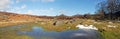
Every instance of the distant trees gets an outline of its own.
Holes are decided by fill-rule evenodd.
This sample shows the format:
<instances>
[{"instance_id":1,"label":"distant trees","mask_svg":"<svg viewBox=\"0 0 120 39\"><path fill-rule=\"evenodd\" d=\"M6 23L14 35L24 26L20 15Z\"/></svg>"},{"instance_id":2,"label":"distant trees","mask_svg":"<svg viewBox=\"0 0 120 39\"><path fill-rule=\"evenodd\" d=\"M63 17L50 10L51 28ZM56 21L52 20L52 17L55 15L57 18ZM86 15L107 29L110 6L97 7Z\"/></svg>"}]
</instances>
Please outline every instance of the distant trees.
<instances>
[{"instance_id":1,"label":"distant trees","mask_svg":"<svg viewBox=\"0 0 120 39\"><path fill-rule=\"evenodd\" d=\"M100 16L105 19L114 20L119 18L120 16L119 17L120 13L120 0L107 0L99 3L97 8L98 8L97 14L98 12Z\"/></svg>"}]
</instances>

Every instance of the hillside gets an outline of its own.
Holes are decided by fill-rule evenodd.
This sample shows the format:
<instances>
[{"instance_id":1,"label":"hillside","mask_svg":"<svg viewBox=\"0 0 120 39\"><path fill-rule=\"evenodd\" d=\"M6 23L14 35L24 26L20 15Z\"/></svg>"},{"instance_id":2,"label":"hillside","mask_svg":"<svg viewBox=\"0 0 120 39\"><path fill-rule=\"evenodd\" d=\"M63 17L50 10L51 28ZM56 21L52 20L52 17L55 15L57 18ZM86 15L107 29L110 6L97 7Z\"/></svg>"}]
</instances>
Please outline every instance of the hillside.
<instances>
[{"instance_id":1,"label":"hillside","mask_svg":"<svg viewBox=\"0 0 120 39\"><path fill-rule=\"evenodd\" d=\"M18 14L7 12L0 12L0 26L5 26L9 25L22 24L32 22L36 21L34 20L38 18L35 17L30 15L21 14Z\"/></svg>"}]
</instances>

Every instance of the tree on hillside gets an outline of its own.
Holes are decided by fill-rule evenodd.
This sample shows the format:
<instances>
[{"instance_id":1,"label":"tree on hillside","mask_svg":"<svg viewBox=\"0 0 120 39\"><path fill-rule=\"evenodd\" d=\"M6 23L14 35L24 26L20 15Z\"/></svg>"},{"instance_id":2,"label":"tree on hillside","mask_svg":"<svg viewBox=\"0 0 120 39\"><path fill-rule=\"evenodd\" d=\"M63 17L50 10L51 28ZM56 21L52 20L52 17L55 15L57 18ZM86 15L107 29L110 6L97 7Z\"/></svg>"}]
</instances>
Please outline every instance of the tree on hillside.
<instances>
[{"instance_id":1,"label":"tree on hillside","mask_svg":"<svg viewBox=\"0 0 120 39\"><path fill-rule=\"evenodd\" d=\"M105 16L108 16L106 17L110 19L108 20L113 20L114 17L115 19L119 17L115 15L115 13L120 11L120 0L107 0L102 2L101 2L97 5L100 6L96 8L100 9L98 11L98 13L101 13L102 10L105 14L108 14Z\"/></svg>"}]
</instances>

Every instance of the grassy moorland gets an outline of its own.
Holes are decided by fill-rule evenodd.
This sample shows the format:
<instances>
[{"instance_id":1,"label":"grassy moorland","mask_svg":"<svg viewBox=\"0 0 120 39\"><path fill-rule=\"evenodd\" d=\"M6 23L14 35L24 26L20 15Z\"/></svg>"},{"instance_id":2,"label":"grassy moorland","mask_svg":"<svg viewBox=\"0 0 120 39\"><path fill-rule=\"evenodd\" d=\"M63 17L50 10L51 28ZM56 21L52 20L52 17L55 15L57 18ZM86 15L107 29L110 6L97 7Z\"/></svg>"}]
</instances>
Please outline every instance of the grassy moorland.
<instances>
[{"instance_id":1,"label":"grassy moorland","mask_svg":"<svg viewBox=\"0 0 120 39\"><path fill-rule=\"evenodd\" d=\"M75 30L79 28L76 28L76 25L80 24L85 25L92 25L98 28L100 30L98 30L105 39L120 39L120 30L119 32L120 28L120 23L118 22L105 21L101 21L101 20L96 21L92 19L78 19L78 18L66 20L62 19L45 19L44 17L40 18L38 18L34 16L23 15L15 14L11 14L11 15L6 13L6 14L3 15L8 17L6 18L3 17L3 19L1 16L0 21L1 19L0 24L0 28L7 27L15 25L26 24L30 24L26 26L30 26L28 27L23 28L20 30L29 30L29 28L33 25L39 26L43 28L47 31L55 31L59 32L69 30ZM13 34L18 31L16 30L11 31L11 30L12 29L0 32L0 38L2 39L6 38L8 38L13 39L15 36L15 39L23 39L21 37L28 39L31 39L31 37L24 35L20 36L16 36L16 34ZM5 35L8 34L10 35L5 36L4 35ZM4 33L7 32L9 33ZM3 38L3 36L5 37ZM59 23L56 23L57 22Z\"/></svg>"},{"instance_id":2,"label":"grassy moorland","mask_svg":"<svg viewBox=\"0 0 120 39\"><path fill-rule=\"evenodd\" d=\"M35 21L35 19L38 19L35 17L33 17L29 15L22 14L18 14L6 12L0 12L0 27L10 26L15 25L21 24L28 23Z\"/></svg>"}]
</instances>

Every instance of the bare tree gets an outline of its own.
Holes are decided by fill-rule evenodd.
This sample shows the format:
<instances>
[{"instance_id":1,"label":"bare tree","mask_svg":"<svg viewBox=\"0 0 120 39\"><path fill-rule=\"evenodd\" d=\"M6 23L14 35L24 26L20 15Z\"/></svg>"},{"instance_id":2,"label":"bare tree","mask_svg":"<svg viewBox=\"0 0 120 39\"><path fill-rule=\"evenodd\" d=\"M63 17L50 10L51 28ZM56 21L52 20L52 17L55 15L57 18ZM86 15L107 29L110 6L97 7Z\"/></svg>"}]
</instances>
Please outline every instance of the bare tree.
<instances>
[{"instance_id":1,"label":"bare tree","mask_svg":"<svg viewBox=\"0 0 120 39\"><path fill-rule=\"evenodd\" d=\"M108 0L101 2L97 5L99 6L98 9L99 9L98 12L99 13L101 13L101 11L105 13L106 15L107 13L107 17L110 19L108 20L113 20L113 18L117 18L117 15L116 17L115 13L120 11L120 0Z\"/></svg>"}]
</instances>

